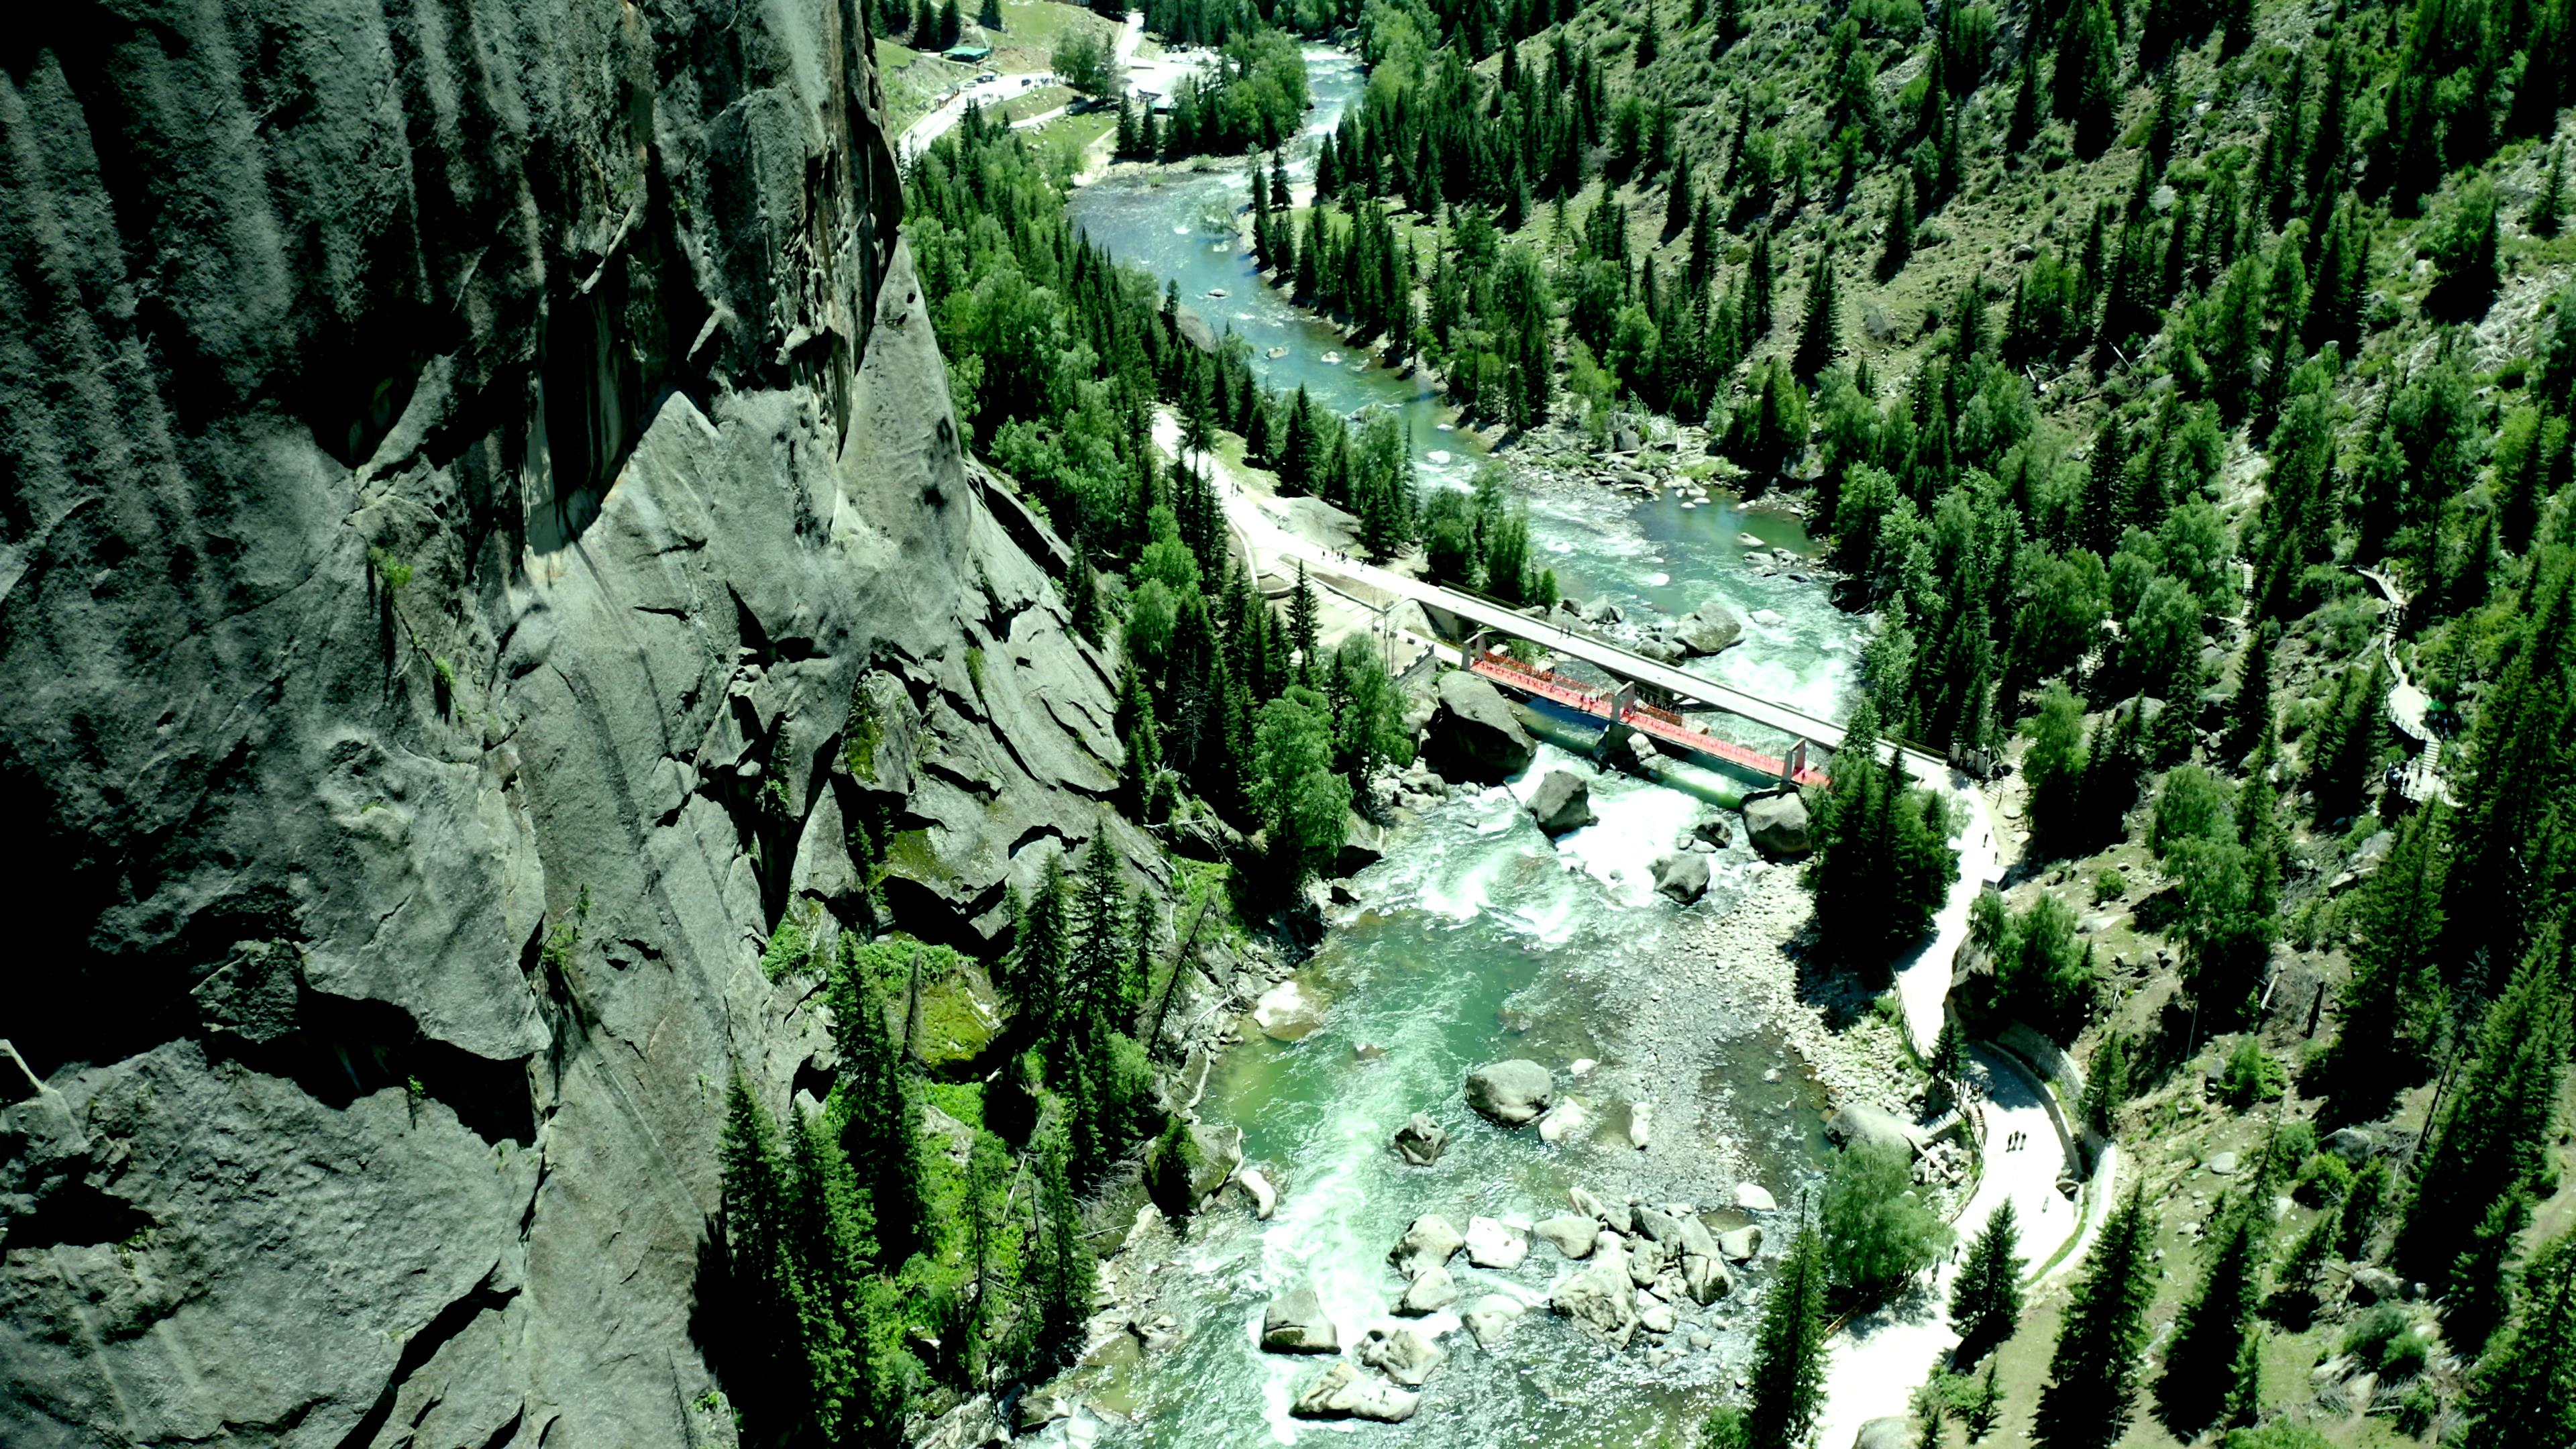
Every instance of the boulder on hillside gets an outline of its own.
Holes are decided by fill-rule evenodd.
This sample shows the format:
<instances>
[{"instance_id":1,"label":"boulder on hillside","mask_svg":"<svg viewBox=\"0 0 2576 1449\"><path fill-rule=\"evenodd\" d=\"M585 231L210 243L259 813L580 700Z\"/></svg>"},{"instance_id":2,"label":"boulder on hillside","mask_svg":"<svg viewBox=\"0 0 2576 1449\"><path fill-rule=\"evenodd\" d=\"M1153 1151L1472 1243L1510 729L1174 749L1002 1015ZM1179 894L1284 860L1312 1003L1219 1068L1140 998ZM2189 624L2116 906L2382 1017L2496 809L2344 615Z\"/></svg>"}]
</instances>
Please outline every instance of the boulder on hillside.
<instances>
[{"instance_id":1,"label":"boulder on hillside","mask_svg":"<svg viewBox=\"0 0 2576 1449\"><path fill-rule=\"evenodd\" d=\"M1680 620L1674 634L1683 651L1693 657L1713 656L1739 643L1742 636L1742 623L1721 605L1711 600Z\"/></svg>"},{"instance_id":2,"label":"boulder on hillside","mask_svg":"<svg viewBox=\"0 0 2576 1449\"><path fill-rule=\"evenodd\" d=\"M1699 852L1683 851L1663 855L1655 860L1652 867L1655 890L1680 905L1692 905L1705 894L1711 878L1708 857Z\"/></svg>"},{"instance_id":3,"label":"boulder on hillside","mask_svg":"<svg viewBox=\"0 0 2576 1449\"><path fill-rule=\"evenodd\" d=\"M1453 671L1442 677L1437 688L1438 704L1426 729L1424 752L1434 768L1447 777L1497 784L1529 767L1537 747L1500 691L1487 680L1465 671Z\"/></svg>"},{"instance_id":4,"label":"boulder on hillside","mask_svg":"<svg viewBox=\"0 0 2576 1449\"><path fill-rule=\"evenodd\" d=\"M1290 1412L1300 1418L1356 1418L1393 1423L1410 1419L1419 1406L1419 1395L1364 1374L1359 1367L1346 1361L1335 1364L1295 1399Z\"/></svg>"},{"instance_id":5,"label":"boulder on hillside","mask_svg":"<svg viewBox=\"0 0 2576 1449\"><path fill-rule=\"evenodd\" d=\"M1901 1415L1872 1419L1861 1425L1855 1437L1853 1449L1911 1449L1914 1441L1913 1420Z\"/></svg>"},{"instance_id":6,"label":"boulder on hillside","mask_svg":"<svg viewBox=\"0 0 2576 1449\"><path fill-rule=\"evenodd\" d=\"M1811 850L1809 814L1802 796L1797 791L1784 789L1749 797L1742 806L1748 840L1759 853L1772 860L1791 860L1804 858Z\"/></svg>"},{"instance_id":7,"label":"boulder on hillside","mask_svg":"<svg viewBox=\"0 0 2576 1449\"><path fill-rule=\"evenodd\" d=\"M1394 1136L1393 1147L1407 1163L1426 1167L1435 1164L1446 1148L1446 1131L1426 1114L1418 1112L1412 1114Z\"/></svg>"},{"instance_id":8,"label":"boulder on hillside","mask_svg":"<svg viewBox=\"0 0 2576 1449\"><path fill-rule=\"evenodd\" d=\"M1566 770L1550 770L1542 779L1527 808L1541 829L1552 836L1596 823L1598 818L1590 807L1588 783Z\"/></svg>"},{"instance_id":9,"label":"boulder on hillside","mask_svg":"<svg viewBox=\"0 0 2576 1449\"><path fill-rule=\"evenodd\" d=\"M1262 1350L1281 1353L1333 1353L1340 1348L1337 1328L1322 1306L1313 1284L1306 1282L1272 1302L1265 1313L1261 1341Z\"/></svg>"},{"instance_id":10,"label":"boulder on hillside","mask_svg":"<svg viewBox=\"0 0 2576 1449\"><path fill-rule=\"evenodd\" d=\"M1555 1092L1552 1074L1539 1064L1523 1059L1513 1059L1476 1068L1466 1078L1464 1092L1469 1105L1493 1122L1506 1127L1519 1127L1536 1119L1553 1103Z\"/></svg>"}]
</instances>

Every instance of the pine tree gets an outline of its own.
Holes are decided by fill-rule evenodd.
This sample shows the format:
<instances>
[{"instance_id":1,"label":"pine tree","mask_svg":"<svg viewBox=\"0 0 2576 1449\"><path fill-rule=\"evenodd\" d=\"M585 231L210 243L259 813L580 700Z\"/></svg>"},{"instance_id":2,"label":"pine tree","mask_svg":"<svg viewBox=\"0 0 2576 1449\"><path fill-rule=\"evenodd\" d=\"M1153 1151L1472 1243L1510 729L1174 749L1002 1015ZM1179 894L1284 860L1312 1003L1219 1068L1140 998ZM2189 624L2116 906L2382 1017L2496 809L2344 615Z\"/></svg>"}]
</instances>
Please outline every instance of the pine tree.
<instances>
[{"instance_id":1,"label":"pine tree","mask_svg":"<svg viewBox=\"0 0 2576 1449\"><path fill-rule=\"evenodd\" d=\"M2035 45L2025 44L2018 68L2018 81L2009 119L2005 142L2005 154L2009 161L2024 156L2037 138L2040 121L2040 92Z\"/></svg>"},{"instance_id":2,"label":"pine tree","mask_svg":"<svg viewBox=\"0 0 2576 1449\"><path fill-rule=\"evenodd\" d=\"M998 0L981 0L977 17L978 26L988 32L1004 30L1004 20Z\"/></svg>"},{"instance_id":3,"label":"pine tree","mask_svg":"<svg viewBox=\"0 0 2576 1449\"><path fill-rule=\"evenodd\" d=\"M754 1412L778 1415L792 1421L799 1416L804 1358L792 1305L793 1285L783 1244L790 1194L787 1167L773 1118L738 1072L728 1088L726 1120L719 1138L721 1206L728 1283L734 1320L726 1340L740 1356L728 1366L727 1381Z\"/></svg>"},{"instance_id":4,"label":"pine tree","mask_svg":"<svg viewBox=\"0 0 2576 1449\"><path fill-rule=\"evenodd\" d=\"M1303 559L1298 564L1296 585L1291 597L1289 620L1289 641L1296 655L1297 681L1313 686L1318 662L1319 624L1319 599L1308 577Z\"/></svg>"},{"instance_id":5,"label":"pine tree","mask_svg":"<svg viewBox=\"0 0 2576 1449\"><path fill-rule=\"evenodd\" d=\"M1686 151L1676 159L1668 186L1666 211L1663 228L1665 237L1679 236L1691 225L1693 206L1691 166Z\"/></svg>"},{"instance_id":6,"label":"pine tree","mask_svg":"<svg viewBox=\"0 0 2576 1449\"><path fill-rule=\"evenodd\" d=\"M2086 1068L2084 1089L2079 1109L2085 1127L2094 1134L2107 1138L2115 1135L2117 1112L2127 1099L2129 1082L2128 1045L2124 1035L2116 1031L2105 1032Z\"/></svg>"},{"instance_id":7,"label":"pine tree","mask_svg":"<svg viewBox=\"0 0 2576 1449\"><path fill-rule=\"evenodd\" d=\"M1660 45L1655 9L1651 3L1643 7L1642 26L1635 45L1634 64L1636 71L1642 71L1652 65L1658 54Z\"/></svg>"},{"instance_id":8,"label":"pine tree","mask_svg":"<svg viewBox=\"0 0 2576 1449\"><path fill-rule=\"evenodd\" d=\"M2565 211L2566 175L2562 145L2552 144L2545 178L2526 220L2526 226L2533 235L2545 238L2555 237L2560 232Z\"/></svg>"},{"instance_id":9,"label":"pine tree","mask_svg":"<svg viewBox=\"0 0 2576 1449\"><path fill-rule=\"evenodd\" d=\"M2449 866L2444 809L2438 798L2403 821L2386 860L2355 896L2350 950L2353 968L2337 994L2339 1029L2325 1063L2329 1120L2359 1123L2375 1121L2388 1111L2398 1093L2421 1078L2439 1032L2443 1008L2438 949L2445 923L2442 902Z\"/></svg>"},{"instance_id":10,"label":"pine tree","mask_svg":"<svg viewBox=\"0 0 2576 1449\"><path fill-rule=\"evenodd\" d=\"M2528 1194L2517 1189L2494 1201L2458 1254L2452 1269L2453 1286L2443 1313L2444 1343L2467 1356L2482 1350L2502 1324L2511 1307L2512 1265L2520 1237L2532 1219L2532 1202Z\"/></svg>"},{"instance_id":11,"label":"pine tree","mask_svg":"<svg viewBox=\"0 0 2576 1449\"><path fill-rule=\"evenodd\" d=\"M2214 1215L2216 1228L2205 1240L2206 1270L2198 1293L2181 1311L2156 1393L2160 1420L2186 1442L2220 1417L2236 1380L2236 1369L2250 1330L2267 1244L2268 1195L2251 1194L2235 1205L2222 1201Z\"/></svg>"},{"instance_id":12,"label":"pine tree","mask_svg":"<svg viewBox=\"0 0 2576 1449\"><path fill-rule=\"evenodd\" d=\"M1824 1403L1826 1270L1820 1236L1811 1224L1802 1224L1776 1271L1757 1330L1749 1373L1749 1402L1743 1417L1746 1449L1799 1449L1807 1440Z\"/></svg>"},{"instance_id":13,"label":"pine tree","mask_svg":"<svg viewBox=\"0 0 2576 1449\"><path fill-rule=\"evenodd\" d=\"M1830 247L1821 247L1810 271L1805 318L1793 356L1793 372L1802 380L1812 380L1830 364L1838 343L1839 313L1835 275Z\"/></svg>"},{"instance_id":14,"label":"pine tree","mask_svg":"<svg viewBox=\"0 0 2576 1449\"><path fill-rule=\"evenodd\" d=\"M923 1100L918 1077L888 1025L885 1004L855 935L844 932L825 995L832 1012L832 1031L842 1064L842 1079L833 1092L844 1146L853 1162L864 1165L866 1189L874 1208L876 1237L887 1260L897 1265L933 1245L928 1164L921 1139Z\"/></svg>"},{"instance_id":15,"label":"pine tree","mask_svg":"<svg viewBox=\"0 0 2576 1449\"><path fill-rule=\"evenodd\" d=\"M956 46L962 35L962 17L957 0L943 0L937 19L937 47L943 50Z\"/></svg>"},{"instance_id":16,"label":"pine tree","mask_svg":"<svg viewBox=\"0 0 2576 1449\"><path fill-rule=\"evenodd\" d=\"M2338 1251L2347 1259L2358 1260L2362 1258L2379 1223L2387 1196L2390 1174L2383 1160L2373 1157L2356 1173L2335 1218L2335 1243Z\"/></svg>"},{"instance_id":17,"label":"pine tree","mask_svg":"<svg viewBox=\"0 0 2576 1449\"><path fill-rule=\"evenodd\" d=\"M1031 1252L1025 1278L1033 1293L1038 1363L1046 1368L1061 1365L1080 1349L1096 1280L1096 1262L1083 1237L1079 1202L1071 1184L1068 1144L1061 1121L1051 1121L1041 1127L1034 1155L1036 1190L1032 1197Z\"/></svg>"},{"instance_id":18,"label":"pine tree","mask_svg":"<svg viewBox=\"0 0 2576 1449\"><path fill-rule=\"evenodd\" d=\"M2524 1278L2512 1330L2476 1365L2463 1409L2471 1427L2462 1440L2497 1449L2555 1449L2576 1437L2576 1242L2562 1235L2537 1252Z\"/></svg>"},{"instance_id":19,"label":"pine tree","mask_svg":"<svg viewBox=\"0 0 2576 1449\"><path fill-rule=\"evenodd\" d=\"M2092 1250L2085 1277L2072 1292L2051 1361L2049 1381L2042 1388L2034 1428L2036 1440L2050 1449L2108 1449L2124 1435L2132 1418L2146 1334L2145 1313L2154 1295L2153 1228L2139 1188L2134 1187L2105 1223Z\"/></svg>"},{"instance_id":20,"label":"pine tree","mask_svg":"<svg viewBox=\"0 0 2576 1449\"><path fill-rule=\"evenodd\" d=\"M1970 1246L1953 1287L1950 1308L1951 1322L1963 1340L1958 1356L1967 1361L2009 1338L2016 1328L2023 1301L2016 1210L2008 1197L1993 1213Z\"/></svg>"},{"instance_id":21,"label":"pine tree","mask_svg":"<svg viewBox=\"0 0 2576 1449\"><path fill-rule=\"evenodd\" d=\"M1103 641L1105 618L1100 599L1097 576L1087 549L1077 542L1074 563L1068 579L1068 605L1069 625L1077 636L1097 647Z\"/></svg>"},{"instance_id":22,"label":"pine tree","mask_svg":"<svg viewBox=\"0 0 2576 1449\"><path fill-rule=\"evenodd\" d=\"M2528 1190L2550 1173L2557 1100L2570 1044L2570 951L2554 931L2530 951L2480 1028L2477 1055L2442 1105L2439 1121L2417 1163L2414 1191L2397 1235L2395 1258L2400 1270L2440 1295L2452 1287L2459 1245L2470 1238L2497 1199Z\"/></svg>"},{"instance_id":23,"label":"pine tree","mask_svg":"<svg viewBox=\"0 0 2576 1449\"><path fill-rule=\"evenodd\" d=\"M1880 281L1891 279L1901 272L1910 258L1914 239L1915 217L1913 197L1914 185L1908 175L1900 173L1894 181L1877 269Z\"/></svg>"}]
</instances>

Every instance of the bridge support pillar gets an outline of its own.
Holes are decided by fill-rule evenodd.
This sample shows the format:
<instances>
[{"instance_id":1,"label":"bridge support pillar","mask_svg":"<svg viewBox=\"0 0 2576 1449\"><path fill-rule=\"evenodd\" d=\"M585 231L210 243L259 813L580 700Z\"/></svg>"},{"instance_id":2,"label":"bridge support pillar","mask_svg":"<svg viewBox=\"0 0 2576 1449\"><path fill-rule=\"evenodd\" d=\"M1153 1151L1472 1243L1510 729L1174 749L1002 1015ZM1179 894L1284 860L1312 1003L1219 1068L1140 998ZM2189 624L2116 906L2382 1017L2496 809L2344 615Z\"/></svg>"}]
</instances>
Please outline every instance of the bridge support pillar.
<instances>
[{"instance_id":1,"label":"bridge support pillar","mask_svg":"<svg viewBox=\"0 0 2576 1449\"><path fill-rule=\"evenodd\" d=\"M1794 786L1806 771L1808 742L1803 737L1796 742L1786 765L1786 782Z\"/></svg>"}]
</instances>

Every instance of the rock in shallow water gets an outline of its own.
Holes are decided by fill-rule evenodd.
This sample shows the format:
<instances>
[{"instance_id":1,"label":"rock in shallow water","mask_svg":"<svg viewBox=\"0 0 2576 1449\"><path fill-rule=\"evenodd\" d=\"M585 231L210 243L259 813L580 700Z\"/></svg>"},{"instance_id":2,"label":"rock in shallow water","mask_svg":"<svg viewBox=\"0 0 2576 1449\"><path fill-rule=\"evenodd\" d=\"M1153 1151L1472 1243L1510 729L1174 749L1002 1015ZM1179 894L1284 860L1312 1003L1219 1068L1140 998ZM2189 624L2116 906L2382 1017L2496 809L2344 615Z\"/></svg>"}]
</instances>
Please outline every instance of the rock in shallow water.
<instances>
[{"instance_id":1,"label":"rock in shallow water","mask_svg":"<svg viewBox=\"0 0 2576 1449\"><path fill-rule=\"evenodd\" d=\"M1336 1353L1340 1346L1337 1327L1323 1309L1313 1284L1306 1282L1271 1302L1265 1314L1260 1346L1266 1351L1284 1353Z\"/></svg>"},{"instance_id":2,"label":"rock in shallow water","mask_svg":"<svg viewBox=\"0 0 2576 1449\"><path fill-rule=\"evenodd\" d=\"M1552 836L1596 823L1598 819L1590 805L1588 783L1566 770L1549 770L1542 779L1528 806L1529 811L1541 829Z\"/></svg>"},{"instance_id":3,"label":"rock in shallow water","mask_svg":"<svg viewBox=\"0 0 2576 1449\"><path fill-rule=\"evenodd\" d=\"M1736 1186L1734 1193L1735 1205L1740 1209L1748 1211L1775 1211L1777 1207L1776 1201L1770 1192L1757 1184L1741 1183Z\"/></svg>"},{"instance_id":4,"label":"rock in shallow water","mask_svg":"<svg viewBox=\"0 0 2576 1449\"><path fill-rule=\"evenodd\" d=\"M1565 1257L1578 1260L1588 1258L1593 1250L1594 1236L1598 1229L1597 1221L1588 1216L1562 1214L1539 1221L1532 1230L1535 1236L1553 1246Z\"/></svg>"},{"instance_id":5,"label":"rock in shallow water","mask_svg":"<svg viewBox=\"0 0 2576 1449\"><path fill-rule=\"evenodd\" d=\"M1374 1328L1367 1331L1353 1351L1359 1362L1382 1372L1399 1384L1419 1388L1446 1354L1420 1331L1410 1327L1392 1329Z\"/></svg>"},{"instance_id":6,"label":"rock in shallow water","mask_svg":"<svg viewBox=\"0 0 2576 1449\"><path fill-rule=\"evenodd\" d=\"M1554 1312L1570 1319L1581 1332L1600 1341L1624 1348L1638 1326L1635 1288L1623 1253L1597 1254L1594 1263L1564 1278L1551 1289L1549 1303Z\"/></svg>"},{"instance_id":7,"label":"rock in shallow water","mask_svg":"<svg viewBox=\"0 0 2576 1449\"><path fill-rule=\"evenodd\" d=\"M1443 675L1438 686L1438 704L1427 727L1424 749L1431 763L1444 777L1497 784L1529 767L1537 748L1504 695L1489 681L1461 670Z\"/></svg>"},{"instance_id":8,"label":"rock in shallow water","mask_svg":"<svg viewBox=\"0 0 2576 1449\"><path fill-rule=\"evenodd\" d=\"M1509 1128L1524 1125L1540 1116L1553 1103L1555 1092L1552 1074L1542 1065L1523 1059L1513 1059L1476 1068L1467 1075L1464 1090L1469 1105L1492 1121Z\"/></svg>"},{"instance_id":9,"label":"rock in shallow water","mask_svg":"<svg viewBox=\"0 0 2576 1449\"><path fill-rule=\"evenodd\" d=\"M1419 1407L1419 1395L1365 1375L1358 1366L1345 1361L1334 1365L1295 1399L1291 1412L1298 1418L1357 1418L1390 1423L1408 1421Z\"/></svg>"},{"instance_id":10,"label":"rock in shallow water","mask_svg":"<svg viewBox=\"0 0 2576 1449\"><path fill-rule=\"evenodd\" d=\"M1679 904L1687 905L1697 902L1706 892L1710 878L1708 857L1703 853L1684 851L1663 855L1653 863L1652 870L1656 891Z\"/></svg>"},{"instance_id":11,"label":"rock in shallow water","mask_svg":"<svg viewBox=\"0 0 2576 1449\"><path fill-rule=\"evenodd\" d=\"M1526 1259L1529 1249L1527 1237L1520 1231L1494 1218L1474 1215L1468 1226L1465 1245L1470 1262L1479 1267L1507 1271L1518 1266Z\"/></svg>"},{"instance_id":12,"label":"rock in shallow water","mask_svg":"<svg viewBox=\"0 0 2576 1449\"><path fill-rule=\"evenodd\" d=\"M1394 1149L1406 1162L1419 1166L1436 1164L1446 1147L1446 1132L1426 1114L1417 1112L1411 1115L1405 1125L1397 1130L1393 1140Z\"/></svg>"},{"instance_id":13,"label":"rock in shallow water","mask_svg":"<svg viewBox=\"0 0 2576 1449\"><path fill-rule=\"evenodd\" d=\"M1404 1236L1388 1255L1390 1263L1401 1273L1409 1277L1428 1267L1443 1265L1465 1245L1466 1239L1446 1218L1438 1214L1424 1214L1415 1219Z\"/></svg>"},{"instance_id":14,"label":"rock in shallow water","mask_svg":"<svg viewBox=\"0 0 2576 1449\"><path fill-rule=\"evenodd\" d=\"M1757 1225L1749 1225L1718 1234L1718 1242L1722 1255L1731 1262L1740 1263L1748 1262L1759 1253L1763 1240L1762 1229Z\"/></svg>"},{"instance_id":15,"label":"rock in shallow water","mask_svg":"<svg viewBox=\"0 0 2576 1449\"><path fill-rule=\"evenodd\" d=\"M1592 1119L1584 1107L1573 1099L1569 1098L1556 1104L1539 1120L1538 1129L1543 1141L1553 1144L1577 1137L1590 1127Z\"/></svg>"},{"instance_id":16,"label":"rock in shallow water","mask_svg":"<svg viewBox=\"0 0 2576 1449\"><path fill-rule=\"evenodd\" d=\"M1526 1313L1526 1305L1506 1295L1489 1294L1480 1297L1461 1316L1463 1322L1480 1346L1490 1351L1501 1341Z\"/></svg>"},{"instance_id":17,"label":"rock in shallow water","mask_svg":"<svg viewBox=\"0 0 2576 1449\"><path fill-rule=\"evenodd\" d=\"M1399 1301L1396 1311L1409 1316L1421 1316L1436 1312L1454 1302L1459 1295L1453 1277L1444 1266L1434 1265L1424 1268L1416 1274Z\"/></svg>"}]
</instances>

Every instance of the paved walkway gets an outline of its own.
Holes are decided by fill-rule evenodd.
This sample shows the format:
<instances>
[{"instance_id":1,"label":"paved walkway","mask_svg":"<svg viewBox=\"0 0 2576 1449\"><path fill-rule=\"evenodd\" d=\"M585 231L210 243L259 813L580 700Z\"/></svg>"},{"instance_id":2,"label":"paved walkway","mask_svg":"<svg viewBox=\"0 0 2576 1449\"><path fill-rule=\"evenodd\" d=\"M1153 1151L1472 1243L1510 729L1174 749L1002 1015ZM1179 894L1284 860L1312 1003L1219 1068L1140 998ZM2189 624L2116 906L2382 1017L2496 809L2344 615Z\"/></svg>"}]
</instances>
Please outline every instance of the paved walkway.
<instances>
[{"instance_id":1,"label":"paved walkway","mask_svg":"<svg viewBox=\"0 0 2576 1449\"><path fill-rule=\"evenodd\" d=\"M1872 1419L1906 1414L1913 1390L1926 1380L1935 1362L1960 1342L1948 1319L1948 1296L1967 1246L2006 1200L2014 1204L2025 1273L2045 1262L2077 1234L2078 1206L2056 1188L2068 1165L2065 1146L2047 1112L2045 1090L2013 1060L1979 1046L1974 1054L1986 1146L1978 1187L1957 1221L1958 1254L1934 1270L1932 1289L1891 1308L1853 1320L1828 1344L1827 1403L1815 1442L1822 1449L1848 1449L1861 1426ZM2016 1136L2023 1145L2007 1151Z\"/></svg>"}]
</instances>

